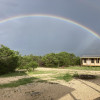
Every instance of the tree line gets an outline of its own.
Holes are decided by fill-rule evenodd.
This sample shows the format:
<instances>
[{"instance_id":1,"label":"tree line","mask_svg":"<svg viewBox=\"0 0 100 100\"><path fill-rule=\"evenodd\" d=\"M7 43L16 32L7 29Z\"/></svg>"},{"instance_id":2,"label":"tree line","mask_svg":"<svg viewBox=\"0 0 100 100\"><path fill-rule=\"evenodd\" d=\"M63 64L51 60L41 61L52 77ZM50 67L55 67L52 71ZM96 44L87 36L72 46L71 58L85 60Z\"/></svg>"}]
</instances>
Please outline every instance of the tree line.
<instances>
[{"instance_id":1,"label":"tree line","mask_svg":"<svg viewBox=\"0 0 100 100\"><path fill-rule=\"evenodd\" d=\"M50 67L64 67L71 66L80 65L80 58L76 56L74 55L76 54L64 52L56 53L50 53L43 56L37 56L31 55L33 54L22 56L21 53L20 55L18 51L11 50L11 49L3 45L1 45L0 48L0 74L3 74L15 71L16 68L21 69L27 69L27 71L34 70L34 68L39 67L37 66Z\"/></svg>"}]
</instances>

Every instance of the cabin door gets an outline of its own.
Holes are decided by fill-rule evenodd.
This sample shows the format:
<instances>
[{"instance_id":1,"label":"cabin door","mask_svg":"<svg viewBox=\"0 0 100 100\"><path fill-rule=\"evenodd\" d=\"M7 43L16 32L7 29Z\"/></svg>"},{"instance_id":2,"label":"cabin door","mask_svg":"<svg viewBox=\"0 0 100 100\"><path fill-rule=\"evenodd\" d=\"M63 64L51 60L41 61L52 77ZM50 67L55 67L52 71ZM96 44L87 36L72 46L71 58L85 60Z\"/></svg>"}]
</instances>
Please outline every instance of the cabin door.
<instances>
[{"instance_id":1,"label":"cabin door","mask_svg":"<svg viewBox=\"0 0 100 100\"><path fill-rule=\"evenodd\" d=\"M91 63L92 62L88 59L87 61L87 65L90 65Z\"/></svg>"}]
</instances>

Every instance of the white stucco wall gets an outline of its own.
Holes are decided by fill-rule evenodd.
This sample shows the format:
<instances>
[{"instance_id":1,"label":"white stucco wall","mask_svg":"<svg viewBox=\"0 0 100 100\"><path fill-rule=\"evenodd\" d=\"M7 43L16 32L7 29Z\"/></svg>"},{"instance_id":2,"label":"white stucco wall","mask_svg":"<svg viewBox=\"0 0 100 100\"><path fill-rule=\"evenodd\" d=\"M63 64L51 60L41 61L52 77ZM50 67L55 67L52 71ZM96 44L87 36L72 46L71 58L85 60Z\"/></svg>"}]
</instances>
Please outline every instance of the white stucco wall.
<instances>
[{"instance_id":1,"label":"white stucco wall","mask_svg":"<svg viewBox=\"0 0 100 100\"><path fill-rule=\"evenodd\" d=\"M100 66L100 59L98 64L97 62L96 64L96 59L94 59L94 63L91 63L91 59L86 59L86 63L84 63L84 59L82 59L82 65L89 66Z\"/></svg>"}]
</instances>

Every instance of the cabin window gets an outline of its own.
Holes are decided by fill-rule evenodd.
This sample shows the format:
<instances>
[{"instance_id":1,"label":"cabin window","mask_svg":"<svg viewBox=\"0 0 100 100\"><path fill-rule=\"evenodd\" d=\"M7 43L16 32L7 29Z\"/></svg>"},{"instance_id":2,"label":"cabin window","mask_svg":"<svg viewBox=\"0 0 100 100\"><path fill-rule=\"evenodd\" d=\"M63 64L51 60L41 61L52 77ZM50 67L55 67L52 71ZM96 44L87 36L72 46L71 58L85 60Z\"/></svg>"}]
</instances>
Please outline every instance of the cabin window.
<instances>
[{"instance_id":1,"label":"cabin window","mask_svg":"<svg viewBox=\"0 0 100 100\"><path fill-rule=\"evenodd\" d=\"M94 59L91 59L91 63L94 63Z\"/></svg>"},{"instance_id":2,"label":"cabin window","mask_svg":"<svg viewBox=\"0 0 100 100\"><path fill-rule=\"evenodd\" d=\"M96 63L99 63L99 59L96 59Z\"/></svg>"},{"instance_id":3,"label":"cabin window","mask_svg":"<svg viewBox=\"0 0 100 100\"><path fill-rule=\"evenodd\" d=\"M84 63L86 63L86 59L84 59Z\"/></svg>"}]
</instances>

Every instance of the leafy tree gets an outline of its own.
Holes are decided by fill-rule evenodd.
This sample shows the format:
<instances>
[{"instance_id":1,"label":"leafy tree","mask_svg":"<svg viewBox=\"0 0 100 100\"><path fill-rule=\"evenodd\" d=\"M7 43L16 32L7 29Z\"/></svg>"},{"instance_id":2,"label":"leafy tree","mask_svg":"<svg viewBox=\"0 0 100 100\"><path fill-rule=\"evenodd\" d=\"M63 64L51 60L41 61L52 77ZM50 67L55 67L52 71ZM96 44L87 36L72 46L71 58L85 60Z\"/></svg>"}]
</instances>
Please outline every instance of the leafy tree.
<instances>
[{"instance_id":1,"label":"leafy tree","mask_svg":"<svg viewBox=\"0 0 100 100\"><path fill-rule=\"evenodd\" d=\"M36 69L38 65L38 63L34 61L35 62L29 62L26 66L27 71L34 71L35 67Z\"/></svg>"},{"instance_id":2,"label":"leafy tree","mask_svg":"<svg viewBox=\"0 0 100 100\"><path fill-rule=\"evenodd\" d=\"M80 57L76 57L75 60L75 65L80 65Z\"/></svg>"},{"instance_id":3,"label":"leafy tree","mask_svg":"<svg viewBox=\"0 0 100 100\"><path fill-rule=\"evenodd\" d=\"M57 54L57 57L59 61L59 66L66 66L70 65L70 62L69 55L70 57L69 53L65 52L61 52Z\"/></svg>"},{"instance_id":4,"label":"leafy tree","mask_svg":"<svg viewBox=\"0 0 100 100\"><path fill-rule=\"evenodd\" d=\"M42 61L44 65L45 66L50 67L54 67L58 65L58 59L56 58L56 54L55 53L51 53L46 55L42 58Z\"/></svg>"},{"instance_id":5,"label":"leafy tree","mask_svg":"<svg viewBox=\"0 0 100 100\"><path fill-rule=\"evenodd\" d=\"M65 66L69 66L72 65L70 66L79 65L79 61L80 63L79 58L80 57L77 57L73 54L65 52L61 52L56 54L55 53L45 54L47 55L43 56L41 61L43 66L50 67L58 67Z\"/></svg>"},{"instance_id":6,"label":"leafy tree","mask_svg":"<svg viewBox=\"0 0 100 100\"><path fill-rule=\"evenodd\" d=\"M1 45L0 50L0 74L3 74L15 71L16 67L20 66L19 65L19 57L18 52L17 52L13 50L11 50L7 47L3 45Z\"/></svg>"},{"instance_id":7,"label":"leafy tree","mask_svg":"<svg viewBox=\"0 0 100 100\"><path fill-rule=\"evenodd\" d=\"M32 55L27 55L26 57L26 55L21 57L20 61L21 59L21 64L19 68L22 69L26 69L26 66L31 62L35 62L39 65L38 66L40 65L40 61L41 57L39 56L34 56L31 54Z\"/></svg>"}]
</instances>

